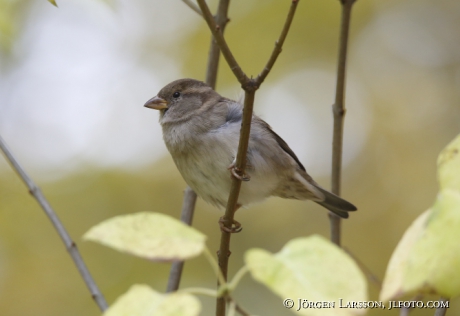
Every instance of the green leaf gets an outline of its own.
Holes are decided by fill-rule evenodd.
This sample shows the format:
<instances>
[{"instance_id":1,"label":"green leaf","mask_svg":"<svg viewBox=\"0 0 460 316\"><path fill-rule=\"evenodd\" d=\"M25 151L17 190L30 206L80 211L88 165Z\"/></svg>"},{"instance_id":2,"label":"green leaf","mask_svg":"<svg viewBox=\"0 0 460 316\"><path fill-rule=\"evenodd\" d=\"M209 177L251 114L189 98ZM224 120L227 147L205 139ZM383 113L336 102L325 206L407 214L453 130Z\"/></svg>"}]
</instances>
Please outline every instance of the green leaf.
<instances>
[{"instance_id":1,"label":"green leaf","mask_svg":"<svg viewBox=\"0 0 460 316\"><path fill-rule=\"evenodd\" d=\"M365 278L356 264L344 251L321 236L315 235L307 238L297 238L287 243L279 253L273 254L261 249L251 249L246 252L245 261L254 279L262 283L283 299L290 298L297 304L299 298L307 299L312 302L335 302L335 308L313 309L314 308L300 309L299 314L308 315L329 315L334 316L361 315L365 314L365 309L339 308L341 298L343 304L352 301L365 301L367 297L367 287ZM296 311L299 306L294 306L291 311Z\"/></svg>"},{"instance_id":2,"label":"green leaf","mask_svg":"<svg viewBox=\"0 0 460 316\"><path fill-rule=\"evenodd\" d=\"M48 0L50 3L57 7L58 7L56 1L54 0Z\"/></svg>"},{"instance_id":3,"label":"green leaf","mask_svg":"<svg viewBox=\"0 0 460 316\"><path fill-rule=\"evenodd\" d=\"M423 234L428 219L431 213L431 209L420 215L411 225L404 234L393 253L386 270L385 277L380 295L380 299L384 301L404 295L404 280L406 273L410 252L415 244Z\"/></svg>"},{"instance_id":4,"label":"green leaf","mask_svg":"<svg viewBox=\"0 0 460 316\"><path fill-rule=\"evenodd\" d=\"M460 134L441 152L438 158L438 177L441 189L432 208L418 217L405 233L395 250L389 263L386 273L380 297L384 300L393 299L405 295L417 293L421 294L428 293L436 294L446 297L454 297L460 295L460 236Z\"/></svg>"},{"instance_id":5,"label":"green leaf","mask_svg":"<svg viewBox=\"0 0 460 316\"><path fill-rule=\"evenodd\" d=\"M407 271L404 281L404 290L407 292L417 291L419 293L436 293L446 297L454 297L460 295L460 192L449 190L444 190L439 194L424 232L413 248L410 255L407 266Z\"/></svg>"},{"instance_id":6,"label":"green leaf","mask_svg":"<svg viewBox=\"0 0 460 316\"><path fill-rule=\"evenodd\" d=\"M441 152L438 158L438 178L440 186L440 190L443 190L449 188L460 192L460 135L458 135L452 142L447 145L445 149Z\"/></svg>"},{"instance_id":7,"label":"green leaf","mask_svg":"<svg viewBox=\"0 0 460 316\"><path fill-rule=\"evenodd\" d=\"M200 232L167 215L149 212L143 212L134 214L118 216L107 220L91 228L83 237L86 240L90 240L129 254L156 261L167 261L182 260L194 257L201 254L205 246L206 236Z\"/></svg>"},{"instance_id":8,"label":"green leaf","mask_svg":"<svg viewBox=\"0 0 460 316\"><path fill-rule=\"evenodd\" d=\"M449 190L444 190L439 194L435 204L432 209L427 211L418 217L405 233L395 250L389 262L380 296L382 300L387 300L410 294L421 293L428 293L441 295L445 297L454 297L460 295L460 239L460 192Z\"/></svg>"},{"instance_id":9,"label":"green leaf","mask_svg":"<svg viewBox=\"0 0 460 316\"><path fill-rule=\"evenodd\" d=\"M198 316L201 310L201 305L198 299L190 294L182 293L161 294L155 291L146 285L133 285L126 293L119 297L116 301L104 314L104 316Z\"/></svg>"}]
</instances>

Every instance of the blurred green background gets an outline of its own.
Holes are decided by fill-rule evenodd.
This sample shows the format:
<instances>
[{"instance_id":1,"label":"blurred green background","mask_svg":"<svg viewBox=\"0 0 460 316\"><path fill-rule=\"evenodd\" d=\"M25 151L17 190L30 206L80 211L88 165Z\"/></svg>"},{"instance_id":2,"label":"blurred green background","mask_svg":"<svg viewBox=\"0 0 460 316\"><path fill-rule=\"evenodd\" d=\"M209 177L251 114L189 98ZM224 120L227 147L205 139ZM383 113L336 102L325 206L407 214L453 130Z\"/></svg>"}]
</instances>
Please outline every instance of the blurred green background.
<instances>
[{"instance_id":1,"label":"blurred green background","mask_svg":"<svg viewBox=\"0 0 460 316\"><path fill-rule=\"evenodd\" d=\"M180 77L204 78L210 35L203 20L179 0L58 1L59 9L45 1L0 0L0 133L46 195L76 242L93 275L110 304L134 283L145 283L161 291L165 290L170 264L153 263L125 255L92 243L83 243L80 238L91 226L116 215L149 210L179 217L185 184L164 147L157 112L143 108L143 104L169 82ZM342 195L360 208L343 224L343 244L381 280L391 254L406 228L419 214L431 206L437 193L436 158L441 149L460 132L460 2L445 0L358 0L353 11L348 66ZM272 72L256 95L255 111L270 123L299 156L309 172L320 184L329 188L332 130L332 114L340 6L337 0L302 0L281 55ZM54 229L2 157L0 166L0 314L9 316L30 315L100 315ZM289 239L314 234L329 235L327 212L312 203L271 198L236 214L245 229L232 237L230 276L243 264L243 254L249 247L261 247L276 253ZM248 75L257 75L264 65L283 24L290 1L232 0L229 13L231 20L226 31L229 44L243 69ZM259 315L291 315L282 305L282 301L247 276L234 294L243 307ZM217 222L221 212L198 200L194 226L209 236L208 247L217 251L220 237ZM216 281L206 259L199 257L186 264L181 287L206 286L214 289ZM226 97L237 98L241 95L238 84L222 59L217 90ZM204 315L212 315L215 300L203 297ZM447 315L460 315L460 301L455 298ZM398 311L368 310L368 315L398 315ZM369 283L370 299L378 300L378 285ZM434 310L414 310L411 315L434 315ZM209 3L214 10L217 0Z\"/></svg>"}]
</instances>

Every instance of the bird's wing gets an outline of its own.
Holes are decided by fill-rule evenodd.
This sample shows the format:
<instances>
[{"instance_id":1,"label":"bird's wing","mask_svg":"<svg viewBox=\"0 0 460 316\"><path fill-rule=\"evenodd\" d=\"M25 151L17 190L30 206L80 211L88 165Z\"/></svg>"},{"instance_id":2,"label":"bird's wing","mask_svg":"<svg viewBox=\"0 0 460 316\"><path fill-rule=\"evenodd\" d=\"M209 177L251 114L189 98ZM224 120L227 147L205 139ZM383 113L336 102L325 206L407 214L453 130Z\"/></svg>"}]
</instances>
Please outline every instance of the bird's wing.
<instances>
[{"instance_id":1,"label":"bird's wing","mask_svg":"<svg viewBox=\"0 0 460 316\"><path fill-rule=\"evenodd\" d=\"M277 143L283 150L285 152L294 159L300 169L306 172L306 170L298 158L292 150L284 140L275 132L274 132L269 124L262 120L260 120L261 124L265 125L264 128L269 131L272 136L273 136ZM312 180L311 178L310 176L310 180Z\"/></svg>"},{"instance_id":2,"label":"bird's wing","mask_svg":"<svg viewBox=\"0 0 460 316\"><path fill-rule=\"evenodd\" d=\"M328 209L342 218L348 218L348 211L355 211L356 207L352 204L336 195L326 190L316 183L306 171L306 170L295 154L285 141L277 134L273 131L269 125L261 119L257 118L257 123L261 124L264 129L270 133L282 150L286 153L296 162L297 166L293 177L306 188L314 197L310 197L308 198Z\"/></svg>"}]
</instances>

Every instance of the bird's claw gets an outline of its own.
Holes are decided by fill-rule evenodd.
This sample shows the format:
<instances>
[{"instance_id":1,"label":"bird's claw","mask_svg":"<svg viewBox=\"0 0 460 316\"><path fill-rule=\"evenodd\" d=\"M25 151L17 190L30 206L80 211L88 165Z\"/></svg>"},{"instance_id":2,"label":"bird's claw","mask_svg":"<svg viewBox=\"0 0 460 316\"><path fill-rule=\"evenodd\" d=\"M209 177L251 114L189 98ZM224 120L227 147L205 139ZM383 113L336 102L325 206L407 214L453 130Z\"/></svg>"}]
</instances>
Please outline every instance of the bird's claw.
<instances>
[{"instance_id":1,"label":"bird's claw","mask_svg":"<svg viewBox=\"0 0 460 316\"><path fill-rule=\"evenodd\" d=\"M230 170L232 176L241 181L246 181L244 182L250 181L250 176L246 174L245 173L241 174L242 172L240 168L236 167L234 163L232 163L228 168L228 170Z\"/></svg>"},{"instance_id":2,"label":"bird's claw","mask_svg":"<svg viewBox=\"0 0 460 316\"><path fill-rule=\"evenodd\" d=\"M221 232L234 233L238 233L242 231L242 227L240 223L234 219L231 226L231 228L229 228L224 225L225 221L224 217L220 217L218 222Z\"/></svg>"}]
</instances>

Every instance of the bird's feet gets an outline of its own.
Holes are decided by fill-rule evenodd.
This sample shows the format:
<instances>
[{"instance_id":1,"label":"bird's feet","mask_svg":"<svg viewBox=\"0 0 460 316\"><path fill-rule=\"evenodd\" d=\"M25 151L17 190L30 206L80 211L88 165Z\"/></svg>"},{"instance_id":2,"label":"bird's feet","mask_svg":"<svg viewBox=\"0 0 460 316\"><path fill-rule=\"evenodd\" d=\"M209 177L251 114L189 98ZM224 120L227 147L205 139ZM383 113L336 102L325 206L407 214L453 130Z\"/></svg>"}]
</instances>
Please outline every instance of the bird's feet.
<instances>
[{"instance_id":1,"label":"bird's feet","mask_svg":"<svg viewBox=\"0 0 460 316\"><path fill-rule=\"evenodd\" d=\"M250 180L250 176L243 173L241 169L237 168L235 164L237 162L233 161L228 167L227 169L230 170L232 176L241 181L246 181L246 182Z\"/></svg>"},{"instance_id":2,"label":"bird's feet","mask_svg":"<svg viewBox=\"0 0 460 316\"><path fill-rule=\"evenodd\" d=\"M242 231L242 227L240 223L234 219L231 226L231 228L229 228L224 225L225 221L224 217L220 217L218 222L221 232L234 233L238 233Z\"/></svg>"}]
</instances>

